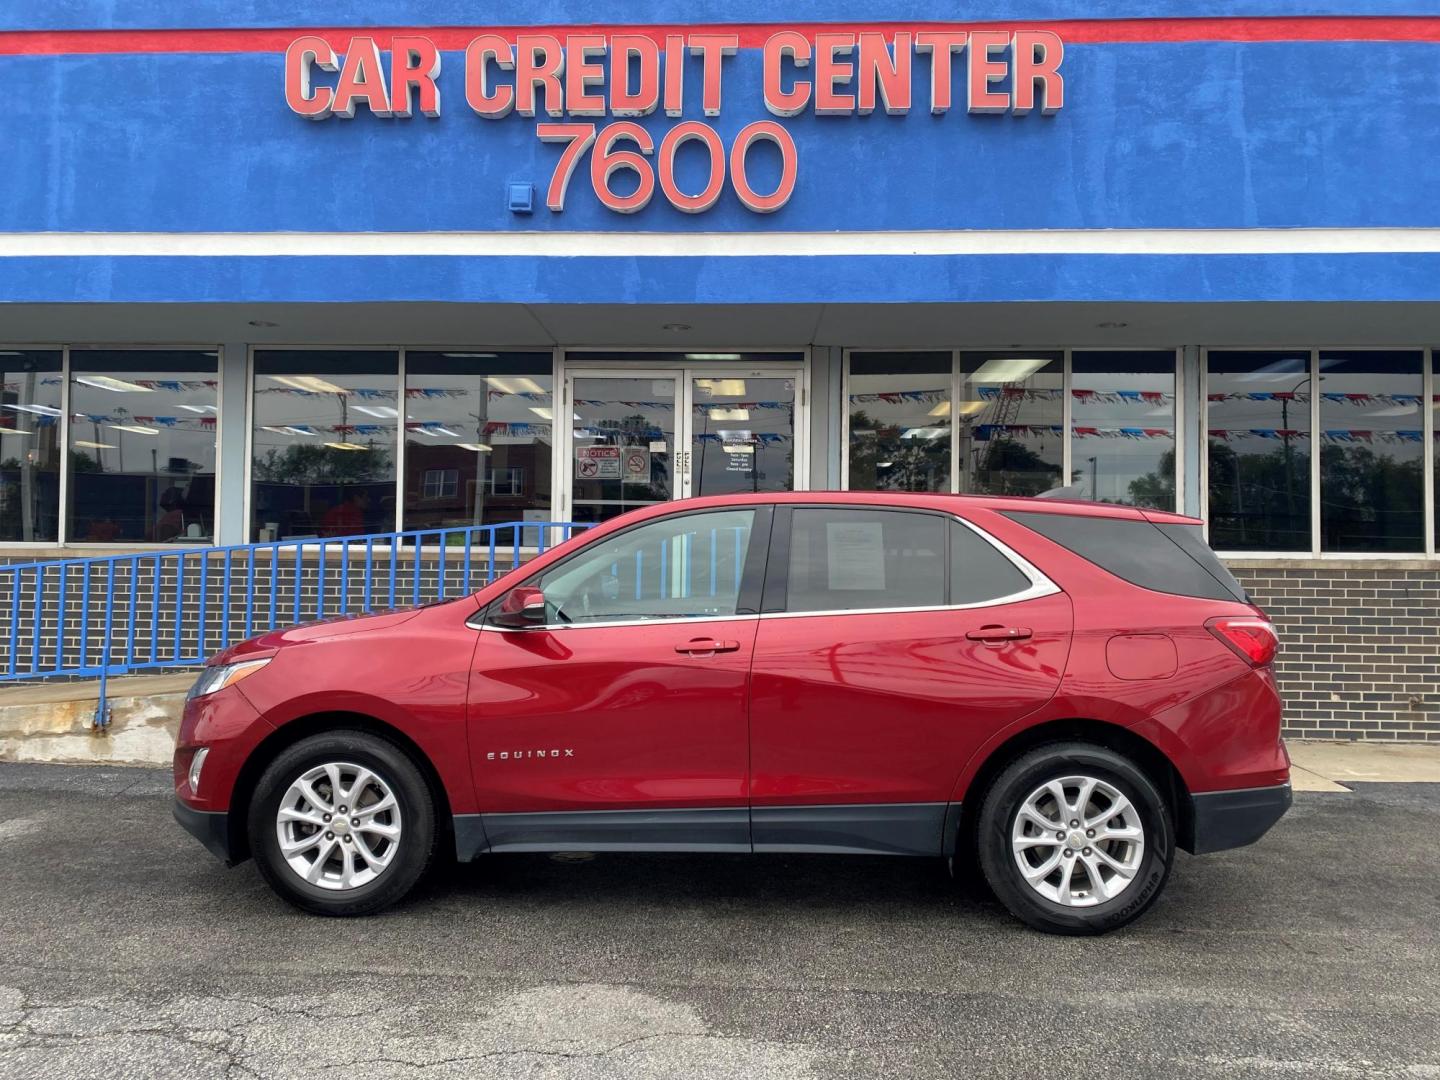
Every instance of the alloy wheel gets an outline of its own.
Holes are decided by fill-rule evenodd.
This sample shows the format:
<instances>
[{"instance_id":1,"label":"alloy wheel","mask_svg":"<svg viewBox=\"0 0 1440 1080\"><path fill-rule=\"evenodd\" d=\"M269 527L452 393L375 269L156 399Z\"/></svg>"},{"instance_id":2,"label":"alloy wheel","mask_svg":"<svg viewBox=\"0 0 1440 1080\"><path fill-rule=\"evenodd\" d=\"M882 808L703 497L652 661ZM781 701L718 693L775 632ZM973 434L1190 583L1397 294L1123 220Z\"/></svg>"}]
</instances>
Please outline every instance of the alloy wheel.
<instances>
[{"instance_id":1,"label":"alloy wheel","mask_svg":"<svg viewBox=\"0 0 1440 1080\"><path fill-rule=\"evenodd\" d=\"M281 854L292 871L308 884L332 891L348 891L364 886L378 877L394 860L403 836L400 806L389 784L371 769L349 762L329 762L309 768L290 785L280 800L275 822Z\"/></svg>"},{"instance_id":2,"label":"alloy wheel","mask_svg":"<svg viewBox=\"0 0 1440 1080\"><path fill-rule=\"evenodd\" d=\"M1113 784L1092 776L1071 775L1049 780L1035 789L1020 805L1011 827L1011 844L1016 865L1027 884L1047 900L1068 907L1090 907L1113 900L1129 887L1141 867L1145 851L1145 830L1136 806Z\"/></svg>"}]
</instances>

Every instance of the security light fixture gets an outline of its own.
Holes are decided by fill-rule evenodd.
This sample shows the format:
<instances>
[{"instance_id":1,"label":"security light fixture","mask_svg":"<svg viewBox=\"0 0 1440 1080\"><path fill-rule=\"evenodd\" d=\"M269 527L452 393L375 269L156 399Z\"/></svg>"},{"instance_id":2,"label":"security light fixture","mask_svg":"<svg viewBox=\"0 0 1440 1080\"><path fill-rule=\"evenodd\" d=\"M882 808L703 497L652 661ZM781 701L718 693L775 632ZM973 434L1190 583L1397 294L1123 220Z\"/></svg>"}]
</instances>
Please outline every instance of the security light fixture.
<instances>
[{"instance_id":1,"label":"security light fixture","mask_svg":"<svg viewBox=\"0 0 1440 1080\"><path fill-rule=\"evenodd\" d=\"M722 396L743 397L746 393L746 383L744 379L736 378L717 379L713 378L696 378L695 386L713 395Z\"/></svg>"},{"instance_id":2,"label":"security light fixture","mask_svg":"<svg viewBox=\"0 0 1440 1080\"><path fill-rule=\"evenodd\" d=\"M348 395L351 391L315 376L293 376L271 375L267 377L288 387L312 393L322 393Z\"/></svg>"},{"instance_id":3,"label":"security light fixture","mask_svg":"<svg viewBox=\"0 0 1440 1080\"><path fill-rule=\"evenodd\" d=\"M972 383L1010 383L1022 381L1032 376L1052 361L1044 358L994 357L984 362L977 371L968 375L966 380Z\"/></svg>"},{"instance_id":4,"label":"security light fixture","mask_svg":"<svg viewBox=\"0 0 1440 1080\"><path fill-rule=\"evenodd\" d=\"M75 375L75 381L83 385L114 392L153 392L153 388L124 380L102 375Z\"/></svg>"}]
</instances>

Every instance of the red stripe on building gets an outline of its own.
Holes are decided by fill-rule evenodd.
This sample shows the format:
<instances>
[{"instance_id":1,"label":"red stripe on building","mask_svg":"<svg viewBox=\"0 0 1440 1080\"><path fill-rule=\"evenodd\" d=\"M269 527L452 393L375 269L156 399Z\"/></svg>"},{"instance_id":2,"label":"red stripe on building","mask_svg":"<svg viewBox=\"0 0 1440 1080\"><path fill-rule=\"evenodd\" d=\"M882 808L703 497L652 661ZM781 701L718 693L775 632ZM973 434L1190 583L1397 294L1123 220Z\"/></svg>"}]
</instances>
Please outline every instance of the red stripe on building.
<instances>
[{"instance_id":1,"label":"red stripe on building","mask_svg":"<svg viewBox=\"0 0 1440 1080\"><path fill-rule=\"evenodd\" d=\"M989 22L749 24L503 26L393 27L51 31L0 31L0 55L140 54L159 53L281 53L298 35L321 35L340 52L354 35L369 35L385 48L396 34L428 36L441 49L460 52L478 33L497 34L513 43L518 35L541 34L563 37L571 33L642 34L662 43L667 35L703 32L736 34L742 47L760 48L769 36L781 30L839 33L999 29L1012 30L1045 29L1059 34L1069 44L1196 42L1325 41L1440 41L1440 17L1396 17L1214 18Z\"/></svg>"}]
</instances>

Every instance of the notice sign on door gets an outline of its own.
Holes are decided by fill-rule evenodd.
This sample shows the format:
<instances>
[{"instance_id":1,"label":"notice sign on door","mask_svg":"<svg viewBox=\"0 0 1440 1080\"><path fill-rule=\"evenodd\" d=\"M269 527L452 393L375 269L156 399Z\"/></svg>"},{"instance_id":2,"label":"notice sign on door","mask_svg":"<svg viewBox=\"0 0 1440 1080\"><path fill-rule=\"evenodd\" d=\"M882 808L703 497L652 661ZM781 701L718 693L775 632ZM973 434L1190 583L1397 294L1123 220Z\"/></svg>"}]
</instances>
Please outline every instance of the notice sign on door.
<instances>
[{"instance_id":1,"label":"notice sign on door","mask_svg":"<svg viewBox=\"0 0 1440 1080\"><path fill-rule=\"evenodd\" d=\"M623 449L622 462L622 478L625 483L650 483L650 450L646 447L628 447Z\"/></svg>"},{"instance_id":2,"label":"notice sign on door","mask_svg":"<svg viewBox=\"0 0 1440 1080\"><path fill-rule=\"evenodd\" d=\"M620 479L622 475L621 457L623 449L613 446L576 447L576 478L581 479Z\"/></svg>"}]
</instances>

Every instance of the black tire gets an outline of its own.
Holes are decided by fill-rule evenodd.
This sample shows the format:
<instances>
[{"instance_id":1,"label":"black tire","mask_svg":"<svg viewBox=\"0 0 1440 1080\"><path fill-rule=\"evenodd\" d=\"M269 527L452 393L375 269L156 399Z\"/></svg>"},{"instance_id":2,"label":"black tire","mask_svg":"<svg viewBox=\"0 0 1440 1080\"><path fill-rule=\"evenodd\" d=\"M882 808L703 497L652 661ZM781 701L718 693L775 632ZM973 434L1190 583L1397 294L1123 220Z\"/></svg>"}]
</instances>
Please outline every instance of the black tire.
<instances>
[{"instance_id":1,"label":"black tire","mask_svg":"<svg viewBox=\"0 0 1440 1080\"><path fill-rule=\"evenodd\" d=\"M262 774L251 801L246 827L259 872L278 895L295 906L311 913L332 916L355 916L373 914L402 900L416 885L429 869L436 847L437 817L434 797L418 766L404 750L382 737L358 730L334 730L305 738L281 752ZM305 881L282 856L276 824L281 801L292 784L311 768L331 762L349 763L369 769L389 787L400 809L401 833L392 860L368 882L350 889L328 889Z\"/></svg>"},{"instance_id":2,"label":"black tire","mask_svg":"<svg viewBox=\"0 0 1440 1080\"><path fill-rule=\"evenodd\" d=\"M1014 915L1034 929L1054 934L1095 935L1132 923L1156 901L1166 883L1174 857L1174 829L1171 811L1154 782L1132 761L1107 747L1081 742L1066 742L1039 746L1015 759L999 774L984 795L977 830L978 854L983 873L998 899ZM1135 876L1112 899L1081 907L1062 904L1043 895L1024 878L1012 849L1012 829L1025 800L1046 782L1076 775L1095 778L1113 786L1133 804L1144 832L1144 847Z\"/></svg>"}]
</instances>

